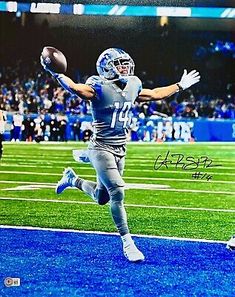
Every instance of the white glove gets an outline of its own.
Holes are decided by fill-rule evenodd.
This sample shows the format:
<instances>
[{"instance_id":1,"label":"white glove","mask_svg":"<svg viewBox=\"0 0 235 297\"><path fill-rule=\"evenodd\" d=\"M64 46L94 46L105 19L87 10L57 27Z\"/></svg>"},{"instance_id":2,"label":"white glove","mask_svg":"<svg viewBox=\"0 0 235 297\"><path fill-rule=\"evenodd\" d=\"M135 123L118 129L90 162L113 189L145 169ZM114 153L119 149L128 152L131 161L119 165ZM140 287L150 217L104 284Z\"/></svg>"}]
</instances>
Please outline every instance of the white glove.
<instances>
[{"instance_id":1,"label":"white glove","mask_svg":"<svg viewBox=\"0 0 235 297\"><path fill-rule=\"evenodd\" d=\"M187 70L185 69L180 81L178 84L179 84L179 88L180 87L184 90L195 84L200 81L200 73L195 70L190 71L192 72L187 73Z\"/></svg>"}]
</instances>

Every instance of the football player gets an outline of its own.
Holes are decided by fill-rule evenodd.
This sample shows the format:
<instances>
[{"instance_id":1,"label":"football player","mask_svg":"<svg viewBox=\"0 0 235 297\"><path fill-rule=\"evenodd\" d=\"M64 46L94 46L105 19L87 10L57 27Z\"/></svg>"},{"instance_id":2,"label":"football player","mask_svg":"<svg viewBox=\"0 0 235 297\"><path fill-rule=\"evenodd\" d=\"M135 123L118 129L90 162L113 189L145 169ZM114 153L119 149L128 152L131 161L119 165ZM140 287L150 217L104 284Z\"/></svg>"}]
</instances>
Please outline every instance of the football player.
<instances>
[{"instance_id":1,"label":"football player","mask_svg":"<svg viewBox=\"0 0 235 297\"><path fill-rule=\"evenodd\" d=\"M70 168L65 169L63 175L56 188L56 193L60 194L68 187L75 187L87 194L95 201L99 204L103 205L109 202L112 218L122 239L124 254L128 260L134 262L144 260L144 255L137 248L131 236L128 228L126 212L124 206L124 181L122 177L124 169L126 149L126 137L127 127L130 117L130 109L135 101L139 102L164 99L180 91L188 88L200 80L200 74L195 70L188 73L185 69L179 82L173 84L165 87L150 89L143 89L140 79L134 75L134 71L135 65L133 59L124 50L117 48L111 48L104 51L99 57L96 64L98 74L88 78L85 84L76 83L68 77L63 74L55 73L50 70L50 66L45 64L41 56L41 62L45 70L49 71L66 90L86 100L90 100L93 119L93 123L94 131L86 152L86 156L96 171L97 178L96 182L86 180L76 175L74 171Z\"/></svg>"},{"instance_id":2,"label":"football player","mask_svg":"<svg viewBox=\"0 0 235 297\"><path fill-rule=\"evenodd\" d=\"M6 120L4 112L1 109L0 112L0 159L1 159L3 151L3 146L2 144L3 140L3 135L5 131L5 122Z\"/></svg>"}]
</instances>

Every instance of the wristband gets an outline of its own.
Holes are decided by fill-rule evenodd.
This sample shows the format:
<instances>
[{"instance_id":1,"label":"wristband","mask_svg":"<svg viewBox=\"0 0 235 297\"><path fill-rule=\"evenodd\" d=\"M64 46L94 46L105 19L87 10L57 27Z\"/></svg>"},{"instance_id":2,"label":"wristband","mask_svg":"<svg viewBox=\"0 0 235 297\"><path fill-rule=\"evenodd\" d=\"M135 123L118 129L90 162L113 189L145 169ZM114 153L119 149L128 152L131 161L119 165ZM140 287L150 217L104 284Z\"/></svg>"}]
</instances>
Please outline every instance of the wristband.
<instances>
[{"instance_id":1,"label":"wristband","mask_svg":"<svg viewBox=\"0 0 235 297\"><path fill-rule=\"evenodd\" d=\"M184 91L183 90L183 89L181 85L179 84L181 83L176 83L176 85L177 85L179 89L178 92Z\"/></svg>"}]
</instances>

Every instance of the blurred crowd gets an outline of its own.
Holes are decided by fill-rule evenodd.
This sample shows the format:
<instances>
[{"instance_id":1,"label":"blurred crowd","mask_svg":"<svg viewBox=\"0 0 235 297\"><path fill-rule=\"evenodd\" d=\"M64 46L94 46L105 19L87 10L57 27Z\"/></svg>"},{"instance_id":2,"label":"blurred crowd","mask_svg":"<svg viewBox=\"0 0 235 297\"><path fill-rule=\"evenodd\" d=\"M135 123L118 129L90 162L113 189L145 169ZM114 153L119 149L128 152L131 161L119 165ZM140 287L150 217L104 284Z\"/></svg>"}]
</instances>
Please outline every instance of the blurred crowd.
<instances>
[{"instance_id":1,"label":"blurred crowd","mask_svg":"<svg viewBox=\"0 0 235 297\"><path fill-rule=\"evenodd\" d=\"M88 112L89 106L80 99L69 94L60 87L58 85L53 78L49 76L44 72L37 68L35 63L34 71L21 70L21 64L20 62L14 67L6 67L0 68L0 109L4 109L8 112L18 112L21 114L48 114L46 113L55 114L87 114Z\"/></svg>"},{"instance_id":2,"label":"blurred crowd","mask_svg":"<svg viewBox=\"0 0 235 297\"><path fill-rule=\"evenodd\" d=\"M47 115L41 114L36 115L38 116L33 116L29 114L25 116L17 112L13 114L10 127L10 141L34 141L39 142L44 140L47 141L66 141L71 138L71 134L73 140L83 140L84 142L88 141L92 133L92 125L90 119L83 120L76 118L68 118L68 116L61 114L54 115L54 114Z\"/></svg>"},{"instance_id":3,"label":"blurred crowd","mask_svg":"<svg viewBox=\"0 0 235 297\"><path fill-rule=\"evenodd\" d=\"M75 96L74 97L57 85L54 79L41 70L40 66L35 63L31 70L23 69L20 62L14 67L4 67L0 68L0 108L9 112L18 112L23 115L32 114L64 114L85 115L90 114L90 107L89 102L86 102ZM190 90L187 90L182 93L177 94L165 100L139 104L135 103L133 110L134 116L138 117L139 114L143 114L146 117L161 113L174 117L197 118L203 117L210 118L235 119L235 96L225 90L223 96L216 97L206 93L204 94L197 90L201 87L197 85ZM159 85L143 71L139 75L142 80L144 87L152 88ZM85 82L87 75L79 77L81 82Z\"/></svg>"},{"instance_id":4,"label":"blurred crowd","mask_svg":"<svg viewBox=\"0 0 235 297\"><path fill-rule=\"evenodd\" d=\"M70 122L73 138L80 140L87 140L92 132L92 128L90 122L79 120L91 115L90 104L79 98L70 94L61 88L54 79L44 72L36 62L27 69L20 61L13 67L4 67L0 68L0 109L13 114L10 131L10 138L13 140L21 139L30 141L34 139L38 140L43 139L67 141L66 132L68 121L68 117L75 116L76 120ZM141 126L146 125L150 121L149 127L154 125L154 119L171 117L195 119L199 118L222 119L235 119L235 96L228 91L224 91L224 95L219 97L205 93L201 93L199 84L191 89L177 94L165 100L158 101L147 103L135 103L132 110L134 120L131 126L133 130L138 130ZM157 86L157 82L150 78L146 72L143 71L137 75L142 79L143 87L152 88ZM79 80L84 83L88 76L80 76ZM34 117L30 116L34 113Z\"/></svg>"}]
</instances>

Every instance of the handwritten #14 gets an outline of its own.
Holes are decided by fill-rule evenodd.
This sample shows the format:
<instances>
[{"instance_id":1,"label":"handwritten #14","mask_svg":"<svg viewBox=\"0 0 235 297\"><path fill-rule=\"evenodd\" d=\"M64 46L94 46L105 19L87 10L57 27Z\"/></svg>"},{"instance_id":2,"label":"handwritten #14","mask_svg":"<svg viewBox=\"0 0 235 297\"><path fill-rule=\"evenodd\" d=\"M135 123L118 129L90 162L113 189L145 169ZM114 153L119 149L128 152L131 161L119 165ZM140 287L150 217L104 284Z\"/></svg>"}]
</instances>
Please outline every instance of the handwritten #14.
<instances>
[{"instance_id":1,"label":"handwritten #14","mask_svg":"<svg viewBox=\"0 0 235 297\"><path fill-rule=\"evenodd\" d=\"M186 156L183 154L175 153L171 153L168 150L165 156L165 157L160 154L161 155L158 155L154 163L154 170L158 170L163 167L167 168L168 170L168 165L174 165L175 170L176 169L180 168L183 170L194 170L200 168L209 168L213 167L222 166L223 165L217 165L213 164L213 160L206 156L195 157L191 156Z\"/></svg>"}]
</instances>

